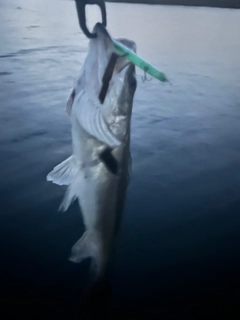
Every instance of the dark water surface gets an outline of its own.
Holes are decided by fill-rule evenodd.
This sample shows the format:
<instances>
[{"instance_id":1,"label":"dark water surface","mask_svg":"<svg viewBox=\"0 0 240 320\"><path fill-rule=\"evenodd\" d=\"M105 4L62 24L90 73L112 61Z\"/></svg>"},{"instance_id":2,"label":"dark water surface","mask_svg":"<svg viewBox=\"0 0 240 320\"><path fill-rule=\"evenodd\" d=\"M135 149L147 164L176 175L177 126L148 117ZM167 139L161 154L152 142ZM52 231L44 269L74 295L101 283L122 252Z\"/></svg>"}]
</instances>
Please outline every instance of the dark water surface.
<instances>
[{"instance_id":1,"label":"dark water surface","mask_svg":"<svg viewBox=\"0 0 240 320\"><path fill-rule=\"evenodd\" d=\"M0 282L1 302L10 316L15 310L20 315L29 314L33 320L41 313L84 319L88 313L118 319L177 319L179 315L195 319L200 316L216 318L223 314L228 317L235 311L239 316L238 303L240 256L240 11L236 10L117 4L107 4L109 18L108 29L114 37L127 37L136 41L139 54L154 64L170 78L172 85L163 85L155 80L143 83L141 79L142 73L138 69L138 87L134 104L132 124L132 175L108 284L83 307L78 304L87 277L88 261L78 266L66 261L71 248L84 229L76 202L65 214L57 211L65 189L46 182L45 176L53 167L71 154L71 141L69 120L64 111L66 98L85 58L88 42L79 31L75 7L73 1L53 1L1 0L0 5L0 122L0 195L1 203L0 226L1 245ZM92 9L91 26L97 19L99 11Z\"/></svg>"}]
</instances>

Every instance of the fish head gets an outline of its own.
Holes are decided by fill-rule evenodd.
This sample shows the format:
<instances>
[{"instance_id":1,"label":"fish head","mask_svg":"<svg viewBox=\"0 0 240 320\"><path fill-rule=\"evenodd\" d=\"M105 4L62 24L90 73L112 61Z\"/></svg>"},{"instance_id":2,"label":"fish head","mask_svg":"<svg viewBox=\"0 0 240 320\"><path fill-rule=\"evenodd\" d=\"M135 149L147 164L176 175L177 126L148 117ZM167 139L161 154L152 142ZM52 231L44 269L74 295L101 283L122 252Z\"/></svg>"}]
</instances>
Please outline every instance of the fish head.
<instances>
[{"instance_id":1,"label":"fish head","mask_svg":"<svg viewBox=\"0 0 240 320\"><path fill-rule=\"evenodd\" d=\"M126 56L121 56L117 54L112 38L104 27L98 22L92 31L98 36L89 40L89 48L83 68L74 88L74 98L70 100L70 106L67 110L72 117L77 117L80 125L90 136L109 146L113 147L127 141L129 136L133 99L137 84L135 74L135 66L128 60ZM136 51L136 46L133 41L126 39L119 39L117 40L133 51ZM113 56L115 56L114 64L110 63ZM108 72L110 64L112 72ZM103 91L103 99L100 97Z\"/></svg>"},{"instance_id":2,"label":"fish head","mask_svg":"<svg viewBox=\"0 0 240 320\"><path fill-rule=\"evenodd\" d=\"M99 93L101 89L103 82L103 77L106 69L113 53L117 54L116 53L116 49L114 47L113 41L110 35L106 29L101 23L97 23L92 32L98 36L96 38L90 39L89 44L88 52L85 63L84 67L86 80L85 83L90 90L92 95L98 96L97 93ZM114 81L118 82L116 78L121 78L121 81L123 81L122 87L131 86L130 92L132 95L132 88L136 87L135 73L135 69L133 65L127 60L126 56L120 56L118 55L112 75L110 86L114 86ZM136 53L136 45L133 41L126 39L116 39L121 43ZM128 71L124 67L130 67ZM119 83L115 83L119 88ZM113 76L117 75L117 77Z\"/></svg>"},{"instance_id":3,"label":"fish head","mask_svg":"<svg viewBox=\"0 0 240 320\"><path fill-rule=\"evenodd\" d=\"M118 54L109 84L109 86L103 103L101 109L103 115L111 130L117 138L121 141L125 140L127 138L130 128L130 123L132 110L133 100L137 84L135 73L135 65L128 60L126 56L119 56ZM101 24L97 24L94 31L98 34L96 39L91 40L97 48L98 56L96 57L98 74L97 76L98 82L96 85L99 93L103 84L103 78L105 71L112 56L112 54L116 54L112 39L108 32ZM130 40L121 38L116 40L121 43L136 53L136 44Z\"/></svg>"}]
</instances>

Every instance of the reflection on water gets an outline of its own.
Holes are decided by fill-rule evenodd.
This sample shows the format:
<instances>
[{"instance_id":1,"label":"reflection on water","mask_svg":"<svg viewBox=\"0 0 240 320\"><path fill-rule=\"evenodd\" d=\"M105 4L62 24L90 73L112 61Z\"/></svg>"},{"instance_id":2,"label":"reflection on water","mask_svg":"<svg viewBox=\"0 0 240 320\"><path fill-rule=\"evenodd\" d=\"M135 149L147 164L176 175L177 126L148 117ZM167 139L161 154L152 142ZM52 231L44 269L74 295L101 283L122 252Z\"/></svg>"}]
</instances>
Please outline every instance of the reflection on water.
<instances>
[{"instance_id":1,"label":"reflection on water","mask_svg":"<svg viewBox=\"0 0 240 320\"><path fill-rule=\"evenodd\" d=\"M127 194L124 213L112 266L111 279L111 290L101 296L105 301L97 299L97 308L101 307L121 319L127 315L134 317L155 312L164 317L189 313L194 316L201 311L206 312L209 308L217 314L231 311L235 305L238 290L240 206L239 188L240 156L239 138L240 130L240 40L238 35L240 26L240 10L235 10L118 4L107 4L109 30L114 37L127 37L136 41L140 55L153 63L171 79L172 85L163 85L156 81L141 83L142 72L138 69L138 86L133 110L131 148L133 162L131 179ZM1 294L8 305L24 308L30 304L41 310L63 311L76 310L81 290L85 283L89 261L77 266L66 262L71 247L84 230L76 202L65 215L56 212L65 190L45 182L45 177L54 165L62 161L71 154L70 123L64 112L65 103L74 79L78 74L86 55L87 41L79 32L74 3L70 1L51 1L46 4L39 0L33 1L1 1L0 20L1 39L0 54L0 93L1 103L0 114L1 238ZM94 24L95 13L89 19L89 24Z\"/></svg>"}]
</instances>

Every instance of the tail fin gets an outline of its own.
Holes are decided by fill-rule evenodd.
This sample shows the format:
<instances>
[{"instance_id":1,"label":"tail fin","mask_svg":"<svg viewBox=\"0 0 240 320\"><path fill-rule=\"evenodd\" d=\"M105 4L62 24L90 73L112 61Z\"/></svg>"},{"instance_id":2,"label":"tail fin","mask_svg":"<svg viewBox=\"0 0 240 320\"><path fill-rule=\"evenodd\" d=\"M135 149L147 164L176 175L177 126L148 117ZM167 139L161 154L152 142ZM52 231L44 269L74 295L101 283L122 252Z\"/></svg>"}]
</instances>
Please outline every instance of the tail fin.
<instances>
[{"instance_id":1,"label":"tail fin","mask_svg":"<svg viewBox=\"0 0 240 320\"><path fill-rule=\"evenodd\" d=\"M68 260L75 263L79 263L86 258L90 257L92 260L90 268L91 273L93 274L95 278L99 280L104 274L105 269L107 261L107 256L104 252L101 244L100 243L99 239L95 233L89 231L85 231L82 237L76 242L72 248L72 250L71 254Z\"/></svg>"}]
</instances>

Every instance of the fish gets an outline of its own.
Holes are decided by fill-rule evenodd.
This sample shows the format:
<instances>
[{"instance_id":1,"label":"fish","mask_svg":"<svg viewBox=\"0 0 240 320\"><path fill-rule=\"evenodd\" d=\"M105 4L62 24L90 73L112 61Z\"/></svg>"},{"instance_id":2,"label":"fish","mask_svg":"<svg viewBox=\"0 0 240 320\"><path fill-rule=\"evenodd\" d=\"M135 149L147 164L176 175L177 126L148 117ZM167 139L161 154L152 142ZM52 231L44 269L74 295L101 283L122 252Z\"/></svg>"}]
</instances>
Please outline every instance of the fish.
<instances>
[{"instance_id":1,"label":"fish","mask_svg":"<svg viewBox=\"0 0 240 320\"><path fill-rule=\"evenodd\" d=\"M71 121L72 147L72 155L54 168L47 176L47 180L55 184L68 187L59 209L65 212L73 202L77 200L82 214L85 231L79 240L73 245L69 258L70 262L79 263L87 258L91 258L90 269L97 279L101 279L105 274L119 227L124 206L126 191L129 183L131 168L130 138L131 130L131 120L134 97L137 85L135 66L123 56L117 56L107 88L105 96L99 99L106 69L112 56L116 54L111 36L102 24L97 23L93 30L97 37L90 39L87 55L85 61L66 104L66 111ZM136 44L132 40L121 38L119 42L136 52Z\"/></svg>"}]
</instances>

